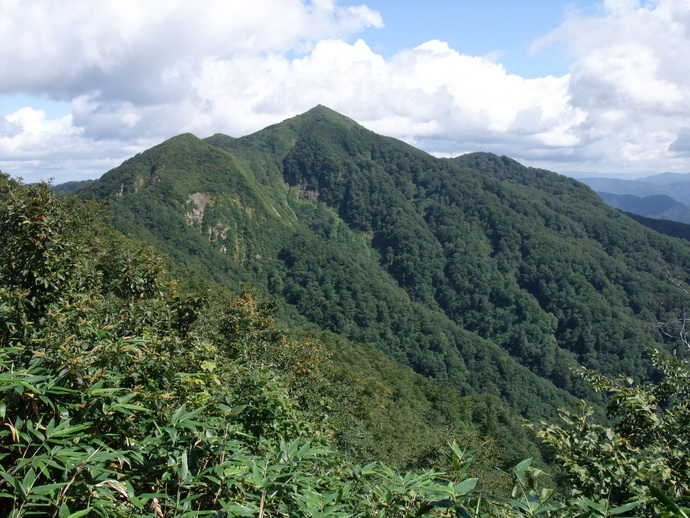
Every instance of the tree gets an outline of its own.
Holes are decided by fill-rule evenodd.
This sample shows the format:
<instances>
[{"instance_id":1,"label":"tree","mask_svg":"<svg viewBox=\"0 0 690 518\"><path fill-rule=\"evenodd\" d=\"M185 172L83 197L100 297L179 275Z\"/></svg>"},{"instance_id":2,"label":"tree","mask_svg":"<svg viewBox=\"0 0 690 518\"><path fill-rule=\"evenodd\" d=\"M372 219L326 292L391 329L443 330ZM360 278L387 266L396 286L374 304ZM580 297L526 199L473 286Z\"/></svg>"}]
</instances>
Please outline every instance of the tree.
<instances>
[{"instance_id":1,"label":"tree","mask_svg":"<svg viewBox=\"0 0 690 518\"><path fill-rule=\"evenodd\" d=\"M595 423L592 418L593 409L582 400L575 411L561 410L561 424L540 423L537 436L554 449L556 459L563 469L563 477L572 489L572 496L597 502L604 498L612 505L621 505L635 501L642 502L638 509L641 517L660 512L665 506L659 499L665 494L680 505L690 506L690 370L687 362L675 357L666 356L655 350L649 350L652 362L662 375L658 383L636 384L628 377L609 378L593 371L580 372L595 390L607 393L609 397L608 413L612 424Z\"/></svg>"}]
</instances>

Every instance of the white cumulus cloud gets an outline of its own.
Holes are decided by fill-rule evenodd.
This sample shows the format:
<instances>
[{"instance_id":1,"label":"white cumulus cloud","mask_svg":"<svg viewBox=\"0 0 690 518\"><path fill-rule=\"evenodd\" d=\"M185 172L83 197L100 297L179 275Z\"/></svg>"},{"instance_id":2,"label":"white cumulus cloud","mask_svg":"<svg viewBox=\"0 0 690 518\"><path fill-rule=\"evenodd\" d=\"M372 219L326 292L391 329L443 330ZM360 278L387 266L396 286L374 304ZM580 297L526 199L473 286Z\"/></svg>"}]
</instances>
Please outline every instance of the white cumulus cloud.
<instances>
[{"instance_id":1,"label":"white cumulus cloud","mask_svg":"<svg viewBox=\"0 0 690 518\"><path fill-rule=\"evenodd\" d=\"M68 103L70 115L50 120L43 111L27 107L0 115L0 167L29 179L53 175L60 181L98 176L132 154L187 130L203 137L219 131L239 137L323 103L378 132L396 137L443 156L478 150L492 151L556 170L669 170L690 172L687 141L690 129L690 65L685 54L690 45L690 4L685 0L605 1L598 10L587 14L570 10L561 25L535 42L534 51L559 46L572 60L568 75L528 79L507 72L497 56L471 56L436 39L384 59L359 37L364 28L382 28L385 20L373 9L336 0L147 0L63 0L0 0L0 96L29 95Z\"/></svg>"},{"instance_id":2,"label":"white cumulus cloud","mask_svg":"<svg viewBox=\"0 0 690 518\"><path fill-rule=\"evenodd\" d=\"M659 0L643 3L633 0L606 0L598 13L588 16L575 12L558 28L535 43L535 48L552 45L563 45L573 60L570 70L569 89L571 106L585 114L584 121L577 129L581 144L575 151L576 155L601 169L630 171L643 170L690 172L690 162L675 155L672 146L687 129L690 115L690 63L685 56L690 44L690 4L685 0Z\"/></svg>"}]
</instances>

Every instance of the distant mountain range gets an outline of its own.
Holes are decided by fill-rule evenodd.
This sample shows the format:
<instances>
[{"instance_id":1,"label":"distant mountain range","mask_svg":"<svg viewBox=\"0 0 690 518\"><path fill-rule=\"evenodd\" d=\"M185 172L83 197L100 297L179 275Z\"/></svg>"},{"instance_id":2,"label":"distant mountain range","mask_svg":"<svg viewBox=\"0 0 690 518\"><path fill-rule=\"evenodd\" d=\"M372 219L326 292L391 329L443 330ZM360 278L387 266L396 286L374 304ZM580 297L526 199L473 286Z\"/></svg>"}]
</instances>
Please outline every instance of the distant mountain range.
<instances>
[{"instance_id":1,"label":"distant mountain range","mask_svg":"<svg viewBox=\"0 0 690 518\"><path fill-rule=\"evenodd\" d=\"M654 340L647 323L671 318L687 301L667 279L668 274L687 281L690 270L690 247L650 229L604 203L591 188L573 179L484 152L447 159L439 159L397 140L378 135L322 105L301 115L239 139L218 134L203 140L191 134L179 135L131 158L81 190L81 196L107 201L114 226L149 243L208 278L236 290L246 282L278 300L286 321L309 322L358 342L372 344L401 363L464 394L492 393L530 418L547 416L579 397L596 399L572 369L580 365L609 374L645 379L655 374L644 352Z\"/></svg>"},{"instance_id":2,"label":"distant mountain range","mask_svg":"<svg viewBox=\"0 0 690 518\"><path fill-rule=\"evenodd\" d=\"M637 179L591 178L583 178L579 180L591 187L601 195L605 202L612 206L628 212L649 218L663 219L690 224L690 174L668 173L664 173Z\"/></svg>"}]
</instances>

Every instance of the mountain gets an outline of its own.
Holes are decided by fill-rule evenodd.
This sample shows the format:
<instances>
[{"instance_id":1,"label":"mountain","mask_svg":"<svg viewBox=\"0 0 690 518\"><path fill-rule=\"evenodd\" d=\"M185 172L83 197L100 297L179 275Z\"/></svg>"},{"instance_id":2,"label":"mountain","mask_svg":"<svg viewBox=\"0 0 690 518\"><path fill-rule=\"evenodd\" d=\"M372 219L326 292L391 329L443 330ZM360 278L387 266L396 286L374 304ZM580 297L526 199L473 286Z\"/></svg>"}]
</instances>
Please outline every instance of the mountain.
<instances>
[{"instance_id":1,"label":"mountain","mask_svg":"<svg viewBox=\"0 0 690 518\"><path fill-rule=\"evenodd\" d=\"M93 182L93 180L89 179L88 180L76 181L72 181L66 182L56 185L51 186L51 190L65 194L70 195L75 193L79 191L87 186Z\"/></svg>"},{"instance_id":2,"label":"mountain","mask_svg":"<svg viewBox=\"0 0 690 518\"><path fill-rule=\"evenodd\" d=\"M589 186L597 192L605 192L618 195L631 195L639 197L662 194L670 196L670 192L666 184L660 185L648 180L647 178L630 180L628 179L592 177L594 178L583 178L578 180Z\"/></svg>"},{"instance_id":3,"label":"mountain","mask_svg":"<svg viewBox=\"0 0 690 518\"><path fill-rule=\"evenodd\" d=\"M653 183L657 185L669 185L686 184L690 184L690 173L667 173L662 173L648 176L641 179L641 180L646 181Z\"/></svg>"},{"instance_id":4,"label":"mountain","mask_svg":"<svg viewBox=\"0 0 690 518\"><path fill-rule=\"evenodd\" d=\"M600 196L608 205L643 217L660 219L673 221L686 224L690 222L690 207L681 203L666 195L653 195L642 197L626 194L621 195L603 192L599 192Z\"/></svg>"},{"instance_id":5,"label":"mountain","mask_svg":"<svg viewBox=\"0 0 690 518\"><path fill-rule=\"evenodd\" d=\"M362 343L370 343L400 362L465 394L492 393L531 418L553 415L556 409L581 396L597 399L571 370L577 365L643 380L654 375L644 351L653 341L644 323L670 319L683 304L682 295L666 279L669 274L687 281L690 251L686 244L651 231L603 202L589 186L551 172L527 167L505 157L478 153L442 160L397 140L375 134L334 111L322 106L237 140L220 134L203 140L189 134L180 135L130 159L81 191L84 197L108 201L114 227L145 240L210 279L236 290L248 281L282 303L282 318L316 325Z\"/></svg>"},{"instance_id":6,"label":"mountain","mask_svg":"<svg viewBox=\"0 0 690 518\"><path fill-rule=\"evenodd\" d=\"M683 223L690 223L690 174L668 173L664 173L637 179L585 178L580 180L596 190L608 204L614 207L645 217L671 220Z\"/></svg>"},{"instance_id":7,"label":"mountain","mask_svg":"<svg viewBox=\"0 0 690 518\"><path fill-rule=\"evenodd\" d=\"M663 173L658 175L653 175L637 179L603 178L597 177L583 178L579 180L598 192L605 192L618 195L631 195L641 197L656 195L666 195L685 205L690 205L690 175L686 174Z\"/></svg>"},{"instance_id":8,"label":"mountain","mask_svg":"<svg viewBox=\"0 0 690 518\"><path fill-rule=\"evenodd\" d=\"M638 210L640 215L651 217L669 211L681 209L687 207L666 195L652 195L644 197L640 197L628 194L621 195L603 192L599 192L602 198L608 205L630 212L633 208Z\"/></svg>"}]
</instances>

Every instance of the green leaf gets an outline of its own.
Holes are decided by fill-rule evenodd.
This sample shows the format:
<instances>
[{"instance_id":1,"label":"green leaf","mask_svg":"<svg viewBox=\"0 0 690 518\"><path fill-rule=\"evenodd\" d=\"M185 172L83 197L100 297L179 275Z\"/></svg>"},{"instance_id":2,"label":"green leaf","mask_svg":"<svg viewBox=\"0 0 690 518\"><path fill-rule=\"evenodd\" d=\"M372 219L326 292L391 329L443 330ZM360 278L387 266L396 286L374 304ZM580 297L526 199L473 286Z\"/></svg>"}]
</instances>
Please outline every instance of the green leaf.
<instances>
[{"instance_id":1,"label":"green leaf","mask_svg":"<svg viewBox=\"0 0 690 518\"><path fill-rule=\"evenodd\" d=\"M525 474L531 465L533 458L529 458L524 460L519 463L513 468L513 472L516 477L521 483L525 483Z\"/></svg>"},{"instance_id":2,"label":"green leaf","mask_svg":"<svg viewBox=\"0 0 690 518\"><path fill-rule=\"evenodd\" d=\"M148 412L149 410L142 406L134 404L123 403L123 404L119 403L115 403L110 406L111 409L120 413L127 415L131 415L137 412Z\"/></svg>"},{"instance_id":3,"label":"green leaf","mask_svg":"<svg viewBox=\"0 0 690 518\"><path fill-rule=\"evenodd\" d=\"M362 476L368 476L377 475L378 473L375 469L377 462L372 462L360 468L361 477Z\"/></svg>"},{"instance_id":4,"label":"green leaf","mask_svg":"<svg viewBox=\"0 0 690 518\"><path fill-rule=\"evenodd\" d=\"M176 426L179 422L182 415L185 411L186 407L186 405L184 404L178 408L174 413L171 418L170 421L173 426Z\"/></svg>"},{"instance_id":5,"label":"green leaf","mask_svg":"<svg viewBox=\"0 0 690 518\"><path fill-rule=\"evenodd\" d=\"M440 508L443 509L447 509L453 507L454 503L451 501L446 499L438 501L431 502L420 507L415 516L420 517L432 510Z\"/></svg>"},{"instance_id":6,"label":"green leaf","mask_svg":"<svg viewBox=\"0 0 690 518\"><path fill-rule=\"evenodd\" d=\"M27 491L30 491L36 479L36 474L33 468L30 468L26 473L23 479L22 483L25 488L27 488Z\"/></svg>"},{"instance_id":7,"label":"green leaf","mask_svg":"<svg viewBox=\"0 0 690 518\"><path fill-rule=\"evenodd\" d=\"M60 483L56 483L34 486L31 493L41 496L48 494L65 486L68 482L64 482Z\"/></svg>"},{"instance_id":8,"label":"green leaf","mask_svg":"<svg viewBox=\"0 0 690 518\"><path fill-rule=\"evenodd\" d=\"M26 489L24 485L17 479L15 479L15 487L19 492L23 500L25 500L28 498L28 494Z\"/></svg>"},{"instance_id":9,"label":"green leaf","mask_svg":"<svg viewBox=\"0 0 690 518\"><path fill-rule=\"evenodd\" d=\"M477 478L471 478L463 481L455 485L453 489L456 494L463 495L469 493L474 490L477 484L478 480Z\"/></svg>"},{"instance_id":10,"label":"green leaf","mask_svg":"<svg viewBox=\"0 0 690 518\"><path fill-rule=\"evenodd\" d=\"M182 480L186 480L188 478L189 474L188 463L187 452L188 451L184 450L181 457L181 465L180 476Z\"/></svg>"},{"instance_id":11,"label":"green leaf","mask_svg":"<svg viewBox=\"0 0 690 518\"><path fill-rule=\"evenodd\" d=\"M5 471L4 472L4 467L0 472L0 476L4 478L11 486L16 487L16 479Z\"/></svg>"},{"instance_id":12,"label":"green leaf","mask_svg":"<svg viewBox=\"0 0 690 518\"><path fill-rule=\"evenodd\" d=\"M532 507L528 504L522 501L510 498L500 497L492 497L493 500L495 500L507 503L516 509L520 509L529 513L533 512L532 511Z\"/></svg>"},{"instance_id":13,"label":"green leaf","mask_svg":"<svg viewBox=\"0 0 690 518\"><path fill-rule=\"evenodd\" d=\"M621 514L635 508L643 502L638 500L639 501L633 501L617 507L608 510L609 514L616 515Z\"/></svg>"},{"instance_id":14,"label":"green leaf","mask_svg":"<svg viewBox=\"0 0 690 518\"><path fill-rule=\"evenodd\" d=\"M595 510L601 514L605 514L608 508L608 503L604 500L597 502L594 501L585 497L583 497L580 501L576 502L583 510L588 511Z\"/></svg>"},{"instance_id":15,"label":"green leaf","mask_svg":"<svg viewBox=\"0 0 690 518\"><path fill-rule=\"evenodd\" d=\"M654 486L649 486L650 491L655 498L659 501L677 517L680 518L688 518L688 514L675 502L665 493L660 489Z\"/></svg>"}]
</instances>

